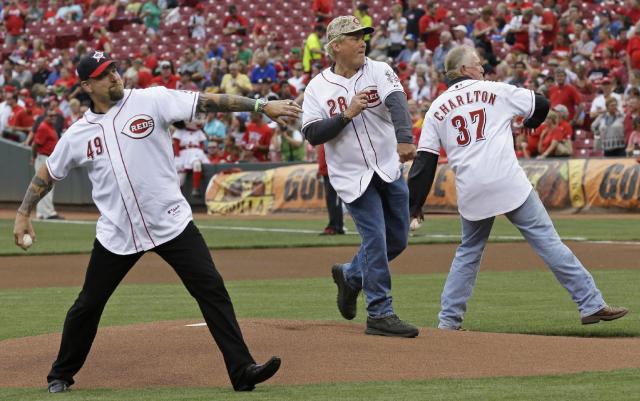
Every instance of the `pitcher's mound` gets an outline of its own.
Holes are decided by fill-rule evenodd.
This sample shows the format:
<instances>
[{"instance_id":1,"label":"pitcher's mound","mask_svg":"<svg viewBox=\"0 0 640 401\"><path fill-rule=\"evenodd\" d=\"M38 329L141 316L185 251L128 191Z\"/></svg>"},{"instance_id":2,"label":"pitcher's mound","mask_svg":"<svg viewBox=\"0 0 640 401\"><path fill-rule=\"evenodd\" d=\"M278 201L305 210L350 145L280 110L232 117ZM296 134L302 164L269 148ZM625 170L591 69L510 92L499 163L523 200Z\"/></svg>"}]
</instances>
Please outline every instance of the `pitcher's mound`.
<instances>
[{"instance_id":1,"label":"pitcher's mound","mask_svg":"<svg viewBox=\"0 0 640 401\"><path fill-rule=\"evenodd\" d=\"M493 376L529 376L640 367L640 339L579 338L472 332L454 332L423 328L416 339L390 338L364 335L364 325L332 322L253 319L240 320L246 342L259 364L273 355L281 356L283 363L280 371L268 384L297 384L384 380L413 380L439 378L469 378ZM221 355L213 342L206 326L188 327L194 321L169 321L147 324L101 328L85 366L76 377L76 388L117 388L217 386L230 386ZM3 373L0 377L0 387L45 387L47 374L58 350L60 334L54 334L1 341Z\"/></svg>"}]
</instances>

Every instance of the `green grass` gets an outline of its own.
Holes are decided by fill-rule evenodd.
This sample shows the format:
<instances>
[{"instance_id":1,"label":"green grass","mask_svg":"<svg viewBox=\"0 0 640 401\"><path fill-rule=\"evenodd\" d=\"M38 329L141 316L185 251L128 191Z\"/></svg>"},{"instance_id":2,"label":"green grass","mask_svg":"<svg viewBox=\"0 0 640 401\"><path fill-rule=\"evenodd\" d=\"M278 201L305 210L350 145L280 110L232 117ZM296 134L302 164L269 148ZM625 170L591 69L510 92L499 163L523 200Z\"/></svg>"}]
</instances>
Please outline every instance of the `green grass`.
<instances>
[{"instance_id":1,"label":"green grass","mask_svg":"<svg viewBox=\"0 0 640 401\"><path fill-rule=\"evenodd\" d=\"M467 380L441 380L327 384L296 386L263 386L252 394L236 394L227 388L167 388L122 390L78 388L68 394L52 396L39 389L0 389L0 400L14 401L61 400L113 401L200 400L431 400L581 400L640 400L640 369L606 372L524 378L494 378ZM634 311L640 311L640 298L636 297L640 271L626 270L592 272L607 301L612 304L628 306L633 310L629 317L606 324L580 326L577 310L565 290L560 287L551 273L542 268L532 272L481 272L465 321L465 327L477 331L579 336L586 337L640 336L640 329ZM335 287L328 278L226 282L240 318L257 317L341 321L335 306ZM360 243L357 235L321 237L316 234L326 222L316 219L293 221L222 217L197 223L211 248L239 248L354 245ZM0 290L0 340L59 332L67 310L79 292L79 287ZM202 319L197 305L181 285L124 285L119 287L107 306L101 323L101 327L173 319ZM402 317L420 326L432 327L436 326L440 295L446 274L396 275L393 282L394 306ZM95 235L95 224L73 225L35 221L39 241L27 254L70 253L89 252ZM585 219L563 218L553 219L562 237L580 237L591 240L640 240L637 219ZM410 243L457 242L460 228L458 216L430 218ZM0 255L24 254L13 245L11 220L0 220ZM494 227L493 240L503 241L520 234L503 218L498 218ZM223 227L260 227L270 229L309 230L313 233L239 231ZM364 300L359 300L359 315L354 324L363 324ZM347 227L354 233L354 225L348 220Z\"/></svg>"},{"instance_id":2,"label":"green grass","mask_svg":"<svg viewBox=\"0 0 640 401\"><path fill-rule=\"evenodd\" d=\"M0 399L16 401L48 401L54 400L97 401L147 401L170 400L193 401L227 400L232 401L254 400L277 401L283 400L326 401L377 401L402 401L406 400L417 401L473 400L530 401L550 400L555 401L609 401L639 400L640 390L639 369L605 372L549 376L511 378L507 377L465 380L440 380L350 383L284 386L262 386L252 393L235 393L227 388L174 388L119 390L99 389L80 389L64 394L49 395L42 389L0 389Z\"/></svg>"},{"instance_id":3,"label":"green grass","mask_svg":"<svg viewBox=\"0 0 640 401\"><path fill-rule=\"evenodd\" d=\"M477 331L525 333L534 334L607 337L612 336L640 336L640 326L633 316L612 323L584 326L580 325L577 310L564 289L559 286L552 274L541 269L540 271L514 272L493 272L481 273L473 296L469 304L465 327ZM286 279L255 281L230 281L227 285L239 317L252 317L321 320L341 320L335 307L335 288L329 277L325 279ZM0 291L0 339L14 338L60 331L66 312L79 292L78 288L61 288L9 289ZM195 302L181 285L124 285L119 287L107 306L101 322L102 326L123 325L140 322L182 319L202 319ZM446 275L442 274L424 275L396 275L393 282L394 306L399 315L411 322L424 327L436 327L439 299ZM637 296L637 284L640 280L640 271L630 270L593 272L595 279L609 303L628 306L633 310L640 310L640 300ZM359 314L354 322L363 324L364 302L361 296L359 303Z\"/></svg>"},{"instance_id":4,"label":"green grass","mask_svg":"<svg viewBox=\"0 0 640 401\"><path fill-rule=\"evenodd\" d=\"M196 221L208 244L215 249L318 246L355 245L360 243L358 235L334 236L318 236L325 222L316 218L303 220L241 219L230 217L219 217L212 220ZM68 222L51 222L33 221L38 239L37 243L29 250L28 254L85 253L90 251L95 235L95 221L88 224L72 224ZM554 222L561 236L568 239L581 238L593 240L640 241L640 232L637 219L591 219L586 215L584 218L556 218ZM459 242L460 228L459 218L454 215L427 219L423 227L409 239L412 244L426 243ZM0 220L0 255L24 255L25 253L14 245L12 233L13 220ZM496 218L491 241L511 241L515 238L521 238L519 232L503 217ZM353 222L347 217L347 228L352 233L356 232ZM252 228L283 231L248 231ZM287 230L304 230L309 232L285 232Z\"/></svg>"}]
</instances>

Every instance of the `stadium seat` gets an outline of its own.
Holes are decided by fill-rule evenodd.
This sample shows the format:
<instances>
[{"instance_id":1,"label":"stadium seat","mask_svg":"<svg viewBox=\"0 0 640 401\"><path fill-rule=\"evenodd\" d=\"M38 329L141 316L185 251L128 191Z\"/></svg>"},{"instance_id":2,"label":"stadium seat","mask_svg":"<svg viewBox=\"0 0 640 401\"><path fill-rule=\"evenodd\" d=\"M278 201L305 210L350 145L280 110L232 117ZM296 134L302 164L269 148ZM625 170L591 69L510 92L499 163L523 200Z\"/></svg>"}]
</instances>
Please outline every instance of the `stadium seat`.
<instances>
[{"instance_id":1,"label":"stadium seat","mask_svg":"<svg viewBox=\"0 0 640 401\"><path fill-rule=\"evenodd\" d=\"M577 158L586 158L590 157L590 151L587 149L579 149L575 148L573 152L573 156Z\"/></svg>"}]
</instances>

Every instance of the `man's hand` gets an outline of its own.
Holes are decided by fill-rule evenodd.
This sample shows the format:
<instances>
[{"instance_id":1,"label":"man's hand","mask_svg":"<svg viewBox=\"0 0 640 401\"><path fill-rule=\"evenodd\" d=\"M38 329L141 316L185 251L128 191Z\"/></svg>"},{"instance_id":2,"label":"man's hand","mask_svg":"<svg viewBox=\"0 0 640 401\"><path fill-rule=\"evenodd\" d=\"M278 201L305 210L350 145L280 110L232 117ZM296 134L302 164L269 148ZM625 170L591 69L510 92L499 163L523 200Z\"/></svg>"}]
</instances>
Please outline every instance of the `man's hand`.
<instances>
[{"instance_id":1,"label":"man's hand","mask_svg":"<svg viewBox=\"0 0 640 401\"><path fill-rule=\"evenodd\" d=\"M415 159L416 155L416 147L414 144L406 143L398 143L397 147L397 151L399 155L401 163L411 160Z\"/></svg>"},{"instance_id":2,"label":"man's hand","mask_svg":"<svg viewBox=\"0 0 640 401\"><path fill-rule=\"evenodd\" d=\"M284 126L288 124L280 117L287 117L298 118L298 115L302 112L302 108L296 103L292 100L281 100L277 101L268 101L264 108L264 113L270 118L276 122L281 126Z\"/></svg>"},{"instance_id":3,"label":"man's hand","mask_svg":"<svg viewBox=\"0 0 640 401\"><path fill-rule=\"evenodd\" d=\"M421 226L421 219L415 217L413 218L412 219L410 225L410 231L414 231L418 230Z\"/></svg>"},{"instance_id":4,"label":"man's hand","mask_svg":"<svg viewBox=\"0 0 640 401\"><path fill-rule=\"evenodd\" d=\"M344 112L344 116L350 119L352 119L359 114L365 109L367 108L368 104L368 92L361 91L355 95L352 99L350 104Z\"/></svg>"},{"instance_id":5,"label":"man's hand","mask_svg":"<svg viewBox=\"0 0 640 401\"><path fill-rule=\"evenodd\" d=\"M22 241L23 241L24 234L29 234L34 242L36 237L32 226L30 217L18 212L15 219L13 232L14 236L14 240L15 244L24 250L28 250L28 246L25 246Z\"/></svg>"}]
</instances>

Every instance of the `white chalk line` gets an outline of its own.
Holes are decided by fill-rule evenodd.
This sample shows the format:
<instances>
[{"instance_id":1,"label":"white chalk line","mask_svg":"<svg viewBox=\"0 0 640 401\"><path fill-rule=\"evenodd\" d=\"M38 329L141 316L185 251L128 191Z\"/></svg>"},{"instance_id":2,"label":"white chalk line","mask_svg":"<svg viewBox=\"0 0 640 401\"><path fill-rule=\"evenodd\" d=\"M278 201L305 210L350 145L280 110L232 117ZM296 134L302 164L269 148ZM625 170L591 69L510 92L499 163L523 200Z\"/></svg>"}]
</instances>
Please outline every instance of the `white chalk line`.
<instances>
[{"instance_id":1,"label":"white chalk line","mask_svg":"<svg viewBox=\"0 0 640 401\"><path fill-rule=\"evenodd\" d=\"M295 234L308 234L317 235L321 232L318 230L283 228L269 228L253 227L225 226L198 224L198 229L235 231L260 232L288 233ZM561 237L562 240L569 241L583 242L597 244L634 245L640 245L640 241L626 241L604 240L589 240L584 237L565 236L567 237ZM95 225L96 221L76 220L34 220L40 223L63 224L86 225ZM415 237L439 239L455 239L459 240L460 236L456 234L419 234L411 233L411 236ZM490 240L507 241L524 241L524 238L520 236L509 236L491 235ZM358 235L358 232L347 232L346 235Z\"/></svg>"}]
</instances>

